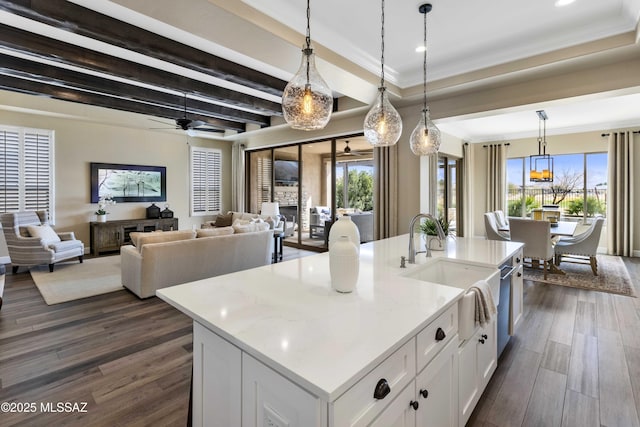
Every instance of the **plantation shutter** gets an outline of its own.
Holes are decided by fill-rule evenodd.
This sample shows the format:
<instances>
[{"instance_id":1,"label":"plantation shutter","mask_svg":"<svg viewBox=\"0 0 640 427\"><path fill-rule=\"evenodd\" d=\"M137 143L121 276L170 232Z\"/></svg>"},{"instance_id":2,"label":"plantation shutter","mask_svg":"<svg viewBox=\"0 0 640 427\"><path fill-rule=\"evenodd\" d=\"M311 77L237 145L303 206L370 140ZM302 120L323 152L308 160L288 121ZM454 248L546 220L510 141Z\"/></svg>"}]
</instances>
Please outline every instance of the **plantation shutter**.
<instances>
[{"instance_id":1,"label":"plantation shutter","mask_svg":"<svg viewBox=\"0 0 640 427\"><path fill-rule=\"evenodd\" d=\"M257 160L257 165L258 171L257 178L258 182L257 183L260 190L259 199L258 201L260 206L261 206L263 202L270 202L271 198L272 168L272 162L270 158L258 157Z\"/></svg>"},{"instance_id":2,"label":"plantation shutter","mask_svg":"<svg viewBox=\"0 0 640 427\"><path fill-rule=\"evenodd\" d=\"M216 149L197 147L191 147L191 215L210 215L219 213L221 209L221 198L222 158L221 151Z\"/></svg>"},{"instance_id":3,"label":"plantation shutter","mask_svg":"<svg viewBox=\"0 0 640 427\"><path fill-rule=\"evenodd\" d=\"M18 131L1 130L0 133L0 186L0 212L5 212L18 211L20 206L20 172L19 168L20 162L20 135Z\"/></svg>"},{"instance_id":4,"label":"plantation shutter","mask_svg":"<svg viewBox=\"0 0 640 427\"><path fill-rule=\"evenodd\" d=\"M8 128L0 127L0 212L9 212L23 210L48 210L50 221L54 220L54 210L53 135L52 131L32 129Z\"/></svg>"},{"instance_id":5,"label":"plantation shutter","mask_svg":"<svg viewBox=\"0 0 640 427\"><path fill-rule=\"evenodd\" d=\"M52 177L50 165L50 139L48 134L26 131L24 134L24 210L45 210L50 211L50 196L52 193Z\"/></svg>"}]
</instances>

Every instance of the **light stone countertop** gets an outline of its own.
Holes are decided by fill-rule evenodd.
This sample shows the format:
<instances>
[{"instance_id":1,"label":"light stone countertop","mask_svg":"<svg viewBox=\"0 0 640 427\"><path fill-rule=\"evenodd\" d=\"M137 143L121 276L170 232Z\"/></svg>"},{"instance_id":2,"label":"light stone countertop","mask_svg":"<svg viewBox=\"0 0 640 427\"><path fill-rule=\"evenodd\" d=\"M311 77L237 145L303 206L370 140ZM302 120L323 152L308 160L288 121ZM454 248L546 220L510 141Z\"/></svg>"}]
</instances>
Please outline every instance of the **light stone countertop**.
<instances>
[{"instance_id":1,"label":"light stone countertop","mask_svg":"<svg viewBox=\"0 0 640 427\"><path fill-rule=\"evenodd\" d=\"M416 265L407 265L406 269L399 268L401 255L407 256L409 234L362 245L360 252L360 271L356 292L341 295L330 288L329 253L324 253L158 290L157 295L207 328L317 396L331 402L448 308L462 296L463 291L457 288L428 283L399 276L429 261L424 254L416 255ZM446 251L433 251L433 257L445 256L478 265L498 266L523 246L519 243L460 238L448 241ZM416 244L423 244L420 235L416 234Z\"/></svg>"}]
</instances>

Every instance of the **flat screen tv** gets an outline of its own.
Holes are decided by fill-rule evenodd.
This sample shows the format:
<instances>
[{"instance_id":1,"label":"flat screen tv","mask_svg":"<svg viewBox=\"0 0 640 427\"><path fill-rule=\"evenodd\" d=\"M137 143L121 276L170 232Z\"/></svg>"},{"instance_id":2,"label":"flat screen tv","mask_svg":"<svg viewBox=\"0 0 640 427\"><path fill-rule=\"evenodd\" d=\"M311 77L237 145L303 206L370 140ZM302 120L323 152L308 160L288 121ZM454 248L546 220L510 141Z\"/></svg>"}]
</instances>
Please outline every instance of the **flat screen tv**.
<instances>
[{"instance_id":1,"label":"flat screen tv","mask_svg":"<svg viewBox=\"0 0 640 427\"><path fill-rule=\"evenodd\" d=\"M100 197L108 195L117 202L159 202L166 201L166 167L160 166L132 165L101 163L92 163L90 165L91 191L91 203L97 203Z\"/></svg>"},{"instance_id":2,"label":"flat screen tv","mask_svg":"<svg viewBox=\"0 0 640 427\"><path fill-rule=\"evenodd\" d=\"M275 185L287 186L294 185L298 184L298 178L299 162L295 160L274 160L274 175Z\"/></svg>"}]
</instances>

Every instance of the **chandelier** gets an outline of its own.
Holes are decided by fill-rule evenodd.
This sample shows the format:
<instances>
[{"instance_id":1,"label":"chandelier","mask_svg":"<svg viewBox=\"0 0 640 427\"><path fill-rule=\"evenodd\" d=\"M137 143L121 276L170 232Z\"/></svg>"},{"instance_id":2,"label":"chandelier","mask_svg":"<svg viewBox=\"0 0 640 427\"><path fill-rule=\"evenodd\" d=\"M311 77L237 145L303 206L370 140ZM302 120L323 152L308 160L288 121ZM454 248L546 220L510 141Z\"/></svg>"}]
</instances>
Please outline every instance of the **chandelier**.
<instances>
[{"instance_id":1,"label":"chandelier","mask_svg":"<svg viewBox=\"0 0 640 427\"><path fill-rule=\"evenodd\" d=\"M553 170L553 158L548 154L546 154L546 120L549 118L544 110L538 110L536 112L539 118L538 149L538 155L530 155L530 182L553 182L554 171Z\"/></svg>"},{"instance_id":2,"label":"chandelier","mask_svg":"<svg viewBox=\"0 0 640 427\"><path fill-rule=\"evenodd\" d=\"M439 130L431 120L428 106L427 105L427 91L426 87L427 75L427 15L432 9L432 5L428 3L420 5L418 11L424 15L424 36L423 75L423 107L420 121L412 133L410 139L410 147L413 153L420 156L427 155L433 155L437 153L440 147L441 137Z\"/></svg>"},{"instance_id":3,"label":"chandelier","mask_svg":"<svg viewBox=\"0 0 640 427\"><path fill-rule=\"evenodd\" d=\"M385 25L384 0L381 0L381 83L378 89L379 93L371 108L364 119L364 135L371 145L375 147L381 147L394 145L398 140L402 132L402 119L397 111L388 100L388 96L386 92L384 70L384 35Z\"/></svg>"},{"instance_id":4,"label":"chandelier","mask_svg":"<svg viewBox=\"0 0 640 427\"><path fill-rule=\"evenodd\" d=\"M333 99L331 90L318 72L315 65L315 56L311 47L310 24L310 0L307 0L307 22L305 44L302 50L301 65L297 72L285 87L282 98L282 109L285 121L294 129L309 130L316 130L324 128L329 121L333 108Z\"/></svg>"}]
</instances>

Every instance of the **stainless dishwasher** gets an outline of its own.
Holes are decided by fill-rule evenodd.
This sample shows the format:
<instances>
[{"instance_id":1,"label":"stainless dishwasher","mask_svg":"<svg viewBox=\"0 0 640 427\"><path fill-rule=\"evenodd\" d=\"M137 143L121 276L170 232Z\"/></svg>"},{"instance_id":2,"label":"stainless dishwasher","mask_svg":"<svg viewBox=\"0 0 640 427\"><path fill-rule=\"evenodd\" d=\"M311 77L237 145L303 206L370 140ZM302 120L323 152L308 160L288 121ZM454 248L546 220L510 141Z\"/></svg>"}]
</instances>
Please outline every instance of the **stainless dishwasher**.
<instances>
[{"instance_id":1,"label":"stainless dishwasher","mask_svg":"<svg viewBox=\"0 0 640 427\"><path fill-rule=\"evenodd\" d=\"M512 276L517 267L512 265L512 261L510 257L509 260L500 266L500 290L499 303L497 307L497 352L499 357L510 339L509 330L510 311L511 299L511 282Z\"/></svg>"}]
</instances>

